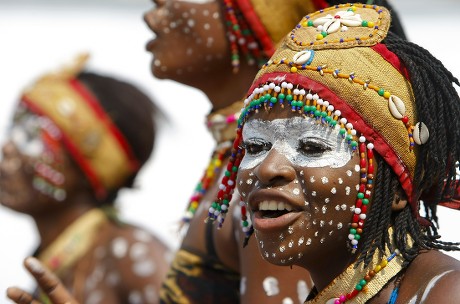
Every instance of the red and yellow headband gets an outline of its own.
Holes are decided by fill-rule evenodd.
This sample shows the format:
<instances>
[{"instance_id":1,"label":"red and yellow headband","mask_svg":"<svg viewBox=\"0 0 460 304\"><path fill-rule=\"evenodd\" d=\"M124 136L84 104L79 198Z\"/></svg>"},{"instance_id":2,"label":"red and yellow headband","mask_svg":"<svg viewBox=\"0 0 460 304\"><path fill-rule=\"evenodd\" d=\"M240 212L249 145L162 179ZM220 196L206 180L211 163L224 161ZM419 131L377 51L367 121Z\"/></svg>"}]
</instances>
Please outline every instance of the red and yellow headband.
<instances>
[{"instance_id":1,"label":"red and yellow headband","mask_svg":"<svg viewBox=\"0 0 460 304\"><path fill-rule=\"evenodd\" d=\"M74 65L55 73L43 76L30 87L23 92L21 102L30 110L38 115L49 117L61 131L64 145L90 181L98 197L103 198L111 190L121 187L128 177L138 170L139 164L132 152L131 148L121 132L115 125L94 96L76 77L82 70L88 56L80 56Z\"/></svg>"}]
</instances>

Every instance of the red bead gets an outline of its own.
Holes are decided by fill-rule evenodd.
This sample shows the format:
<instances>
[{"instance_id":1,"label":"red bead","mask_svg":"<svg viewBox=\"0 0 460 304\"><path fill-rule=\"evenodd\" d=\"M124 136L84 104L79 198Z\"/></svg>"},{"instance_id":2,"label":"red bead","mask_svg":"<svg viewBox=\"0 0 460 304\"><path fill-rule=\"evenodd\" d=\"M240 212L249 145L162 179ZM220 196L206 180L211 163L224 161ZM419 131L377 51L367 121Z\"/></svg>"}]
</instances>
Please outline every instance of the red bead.
<instances>
[{"instance_id":1,"label":"red bead","mask_svg":"<svg viewBox=\"0 0 460 304\"><path fill-rule=\"evenodd\" d=\"M365 189L365 185L363 184L361 184L359 190L359 192L364 193Z\"/></svg>"},{"instance_id":2,"label":"red bead","mask_svg":"<svg viewBox=\"0 0 460 304\"><path fill-rule=\"evenodd\" d=\"M374 165L372 164L371 163L368 167L368 172L369 174L373 174L374 172Z\"/></svg>"},{"instance_id":3,"label":"red bead","mask_svg":"<svg viewBox=\"0 0 460 304\"><path fill-rule=\"evenodd\" d=\"M366 167L367 164L366 159L360 159L360 167L362 168Z\"/></svg>"},{"instance_id":4,"label":"red bead","mask_svg":"<svg viewBox=\"0 0 460 304\"><path fill-rule=\"evenodd\" d=\"M353 221L354 223L358 223L359 219L359 216L356 214L354 214L353 217Z\"/></svg>"},{"instance_id":5,"label":"red bead","mask_svg":"<svg viewBox=\"0 0 460 304\"><path fill-rule=\"evenodd\" d=\"M362 204L362 200L360 199L359 198L356 202L355 206L358 208L361 208Z\"/></svg>"},{"instance_id":6,"label":"red bead","mask_svg":"<svg viewBox=\"0 0 460 304\"><path fill-rule=\"evenodd\" d=\"M368 158L370 158L370 159L374 157L374 154L372 149L368 149L367 154Z\"/></svg>"},{"instance_id":7,"label":"red bead","mask_svg":"<svg viewBox=\"0 0 460 304\"><path fill-rule=\"evenodd\" d=\"M402 122L405 124L407 124L409 119L407 116L405 116L402 118Z\"/></svg>"},{"instance_id":8,"label":"red bead","mask_svg":"<svg viewBox=\"0 0 460 304\"><path fill-rule=\"evenodd\" d=\"M363 205L361 208L362 212L360 213L366 213L367 211L367 205Z\"/></svg>"}]
</instances>

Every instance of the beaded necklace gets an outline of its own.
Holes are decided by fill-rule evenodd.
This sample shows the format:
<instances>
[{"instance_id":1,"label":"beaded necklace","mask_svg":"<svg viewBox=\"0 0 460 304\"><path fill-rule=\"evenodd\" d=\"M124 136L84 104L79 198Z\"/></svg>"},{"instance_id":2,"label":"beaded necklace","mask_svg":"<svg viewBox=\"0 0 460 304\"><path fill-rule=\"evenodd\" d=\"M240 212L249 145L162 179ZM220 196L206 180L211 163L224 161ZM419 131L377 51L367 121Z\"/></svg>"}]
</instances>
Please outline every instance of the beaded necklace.
<instances>
[{"instance_id":1,"label":"beaded necklace","mask_svg":"<svg viewBox=\"0 0 460 304\"><path fill-rule=\"evenodd\" d=\"M201 201L208 190L214 183L221 172L223 163L228 156L234 139L234 135L237 124L237 120L241 111L242 103L239 100L231 105L208 115L206 119L206 126L213 136L217 144L211 156L211 158L203 175L196 187L189 201L188 206L182 219L182 223L189 223L193 217Z\"/></svg>"}]
</instances>

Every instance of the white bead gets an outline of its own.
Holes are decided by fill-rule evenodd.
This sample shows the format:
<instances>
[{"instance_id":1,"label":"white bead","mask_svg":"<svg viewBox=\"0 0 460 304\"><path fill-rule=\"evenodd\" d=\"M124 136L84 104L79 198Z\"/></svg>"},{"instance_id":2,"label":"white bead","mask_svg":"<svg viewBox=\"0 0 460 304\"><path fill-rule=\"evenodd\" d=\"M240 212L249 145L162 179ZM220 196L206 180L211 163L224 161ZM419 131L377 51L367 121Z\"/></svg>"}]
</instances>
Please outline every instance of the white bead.
<instances>
[{"instance_id":1,"label":"white bead","mask_svg":"<svg viewBox=\"0 0 460 304\"><path fill-rule=\"evenodd\" d=\"M355 136L357 133L358 132L354 129L352 130L351 131L351 135Z\"/></svg>"},{"instance_id":2,"label":"white bead","mask_svg":"<svg viewBox=\"0 0 460 304\"><path fill-rule=\"evenodd\" d=\"M228 186L233 186L234 185L234 181L230 180L227 182Z\"/></svg>"},{"instance_id":3,"label":"white bead","mask_svg":"<svg viewBox=\"0 0 460 304\"><path fill-rule=\"evenodd\" d=\"M279 86L275 86L274 91L276 92L280 92L281 91L281 87Z\"/></svg>"},{"instance_id":4,"label":"white bead","mask_svg":"<svg viewBox=\"0 0 460 304\"><path fill-rule=\"evenodd\" d=\"M220 215L220 211L216 210L215 209L214 214L215 216L219 216Z\"/></svg>"},{"instance_id":5,"label":"white bead","mask_svg":"<svg viewBox=\"0 0 460 304\"><path fill-rule=\"evenodd\" d=\"M276 85L275 86L275 82L274 84L273 82L269 84L269 88L272 89L274 89Z\"/></svg>"},{"instance_id":6,"label":"white bead","mask_svg":"<svg viewBox=\"0 0 460 304\"><path fill-rule=\"evenodd\" d=\"M312 100L313 99L313 95L310 93L308 93L306 97L307 97L308 100Z\"/></svg>"},{"instance_id":7,"label":"white bead","mask_svg":"<svg viewBox=\"0 0 460 304\"><path fill-rule=\"evenodd\" d=\"M349 234L348 237L350 240L354 240L354 234Z\"/></svg>"},{"instance_id":8,"label":"white bead","mask_svg":"<svg viewBox=\"0 0 460 304\"><path fill-rule=\"evenodd\" d=\"M286 82L282 82L281 87L283 88L287 88L287 83Z\"/></svg>"},{"instance_id":9,"label":"white bead","mask_svg":"<svg viewBox=\"0 0 460 304\"><path fill-rule=\"evenodd\" d=\"M223 211L227 210L227 205L223 204L221 207L222 212Z\"/></svg>"},{"instance_id":10,"label":"white bead","mask_svg":"<svg viewBox=\"0 0 460 304\"><path fill-rule=\"evenodd\" d=\"M322 99L318 99L317 102L318 105L322 106L323 104L323 100Z\"/></svg>"},{"instance_id":11,"label":"white bead","mask_svg":"<svg viewBox=\"0 0 460 304\"><path fill-rule=\"evenodd\" d=\"M319 98L320 97L316 94L313 95L313 100L318 100Z\"/></svg>"},{"instance_id":12,"label":"white bead","mask_svg":"<svg viewBox=\"0 0 460 304\"><path fill-rule=\"evenodd\" d=\"M359 142L364 143L366 140L364 136L360 136L359 138Z\"/></svg>"},{"instance_id":13,"label":"white bead","mask_svg":"<svg viewBox=\"0 0 460 304\"><path fill-rule=\"evenodd\" d=\"M356 240L352 240L351 243L353 245L358 245L358 241Z\"/></svg>"},{"instance_id":14,"label":"white bead","mask_svg":"<svg viewBox=\"0 0 460 304\"><path fill-rule=\"evenodd\" d=\"M347 123L346 126L346 128L350 130L353 129L353 125L351 123Z\"/></svg>"},{"instance_id":15,"label":"white bead","mask_svg":"<svg viewBox=\"0 0 460 304\"><path fill-rule=\"evenodd\" d=\"M295 95L299 95L300 94L300 90L296 88L295 90L294 88L293 94Z\"/></svg>"},{"instance_id":16,"label":"white bead","mask_svg":"<svg viewBox=\"0 0 460 304\"><path fill-rule=\"evenodd\" d=\"M291 90L293 88L293 84L292 83L288 83L287 86L287 88Z\"/></svg>"},{"instance_id":17,"label":"white bead","mask_svg":"<svg viewBox=\"0 0 460 304\"><path fill-rule=\"evenodd\" d=\"M225 192L226 186L222 184L221 185L220 183L219 188L220 190L224 190Z\"/></svg>"},{"instance_id":18,"label":"white bead","mask_svg":"<svg viewBox=\"0 0 460 304\"><path fill-rule=\"evenodd\" d=\"M268 91L269 89L269 85L265 84L263 87L264 92L265 91Z\"/></svg>"},{"instance_id":19,"label":"white bead","mask_svg":"<svg viewBox=\"0 0 460 304\"><path fill-rule=\"evenodd\" d=\"M216 210L212 207L210 207L208 211L210 212L208 213L214 213L215 211Z\"/></svg>"},{"instance_id":20,"label":"white bead","mask_svg":"<svg viewBox=\"0 0 460 304\"><path fill-rule=\"evenodd\" d=\"M324 106L328 107L329 106L329 102L325 100L324 102Z\"/></svg>"},{"instance_id":21,"label":"white bead","mask_svg":"<svg viewBox=\"0 0 460 304\"><path fill-rule=\"evenodd\" d=\"M332 105L329 105L327 108L328 111L333 112L334 108Z\"/></svg>"},{"instance_id":22,"label":"white bead","mask_svg":"<svg viewBox=\"0 0 460 304\"><path fill-rule=\"evenodd\" d=\"M305 95L306 93L307 92L303 89L300 90L300 95Z\"/></svg>"},{"instance_id":23,"label":"white bead","mask_svg":"<svg viewBox=\"0 0 460 304\"><path fill-rule=\"evenodd\" d=\"M363 213L359 215L360 219L365 220L366 218L366 214Z\"/></svg>"},{"instance_id":24,"label":"white bead","mask_svg":"<svg viewBox=\"0 0 460 304\"><path fill-rule=\"evenodd\" d=\"M341 116L341 111L340 110L336 110L334 114L337 116Z\"/></svg>"},{"instance_id":25,"label":"white bead","mask_svg":"<svg viewBox=\"0 0 460 304\"><path fill-rule=\"evenodd\" d=\"M374 147L373 143L368 143L367 148L370 150L372 150Z\"/></svg>"},{"instance_id":26,"label":"white bead","mask_svg":"<svg viewBox=\"0 0 460 304\"><path fill-rule=\"evenodd\" d=\"M355 208L354 213L356 214L360 214L361 212L361 208Z\"/></svg>"},{"instance_id":27,"label":"white bead","mask_svg":"<svg viewBox=\"0 0 460 304\"><path fill-rule=\"evenodd\" d=\"M345 118L341 118L340 122L343 124L346 124L347 123L347 119Z\"/></svg>"}]
</instances>

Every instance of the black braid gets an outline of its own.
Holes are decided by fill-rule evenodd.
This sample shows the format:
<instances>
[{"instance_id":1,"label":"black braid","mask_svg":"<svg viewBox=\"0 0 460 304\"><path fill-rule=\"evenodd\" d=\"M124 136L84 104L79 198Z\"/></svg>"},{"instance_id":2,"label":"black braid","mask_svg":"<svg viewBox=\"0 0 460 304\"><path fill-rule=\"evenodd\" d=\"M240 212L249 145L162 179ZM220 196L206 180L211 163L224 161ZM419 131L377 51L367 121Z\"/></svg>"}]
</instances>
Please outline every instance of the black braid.
<instances>
[{"instance_id":1,"label":"black braid","mask_svg":"<svg viewBox=\"0 0 460 304\"><path fill-rule=\"evenodd\" d=\"M407 265L424 249L436 249L450 251L460 251L460 243L447 242L441 241L437 231L438 223L436 209L439 202L452 196L453 186L457 183L455 165L460 159L460 99L452 83L460 85L459 81L443 66L442 62L433 57L428 51L419 46L401 39L390 32L383 42L389 50L396 54L408 70L416 103L417 121L425 122L429 130L430 137L427 143L417 147L417 161L414 177L414 187L417 191L414 198L420 201L425 211L425 217L432 225L428 227L422 226L415 215L420 210L412 210L409 203L402 211L391 212L391 207L394 197L399 193L403 193L397 177L386 162L377 156L377 171L372 202L364 228L364 238L359 251L358 264L363 263L367 266L370 262L374 253L377 248L382 249L386 246L392 250L387 230L382 228L392 226L395 245L401 252ZM413 245L409 244L409 237Z\"/></svg>"}]
</instances>

